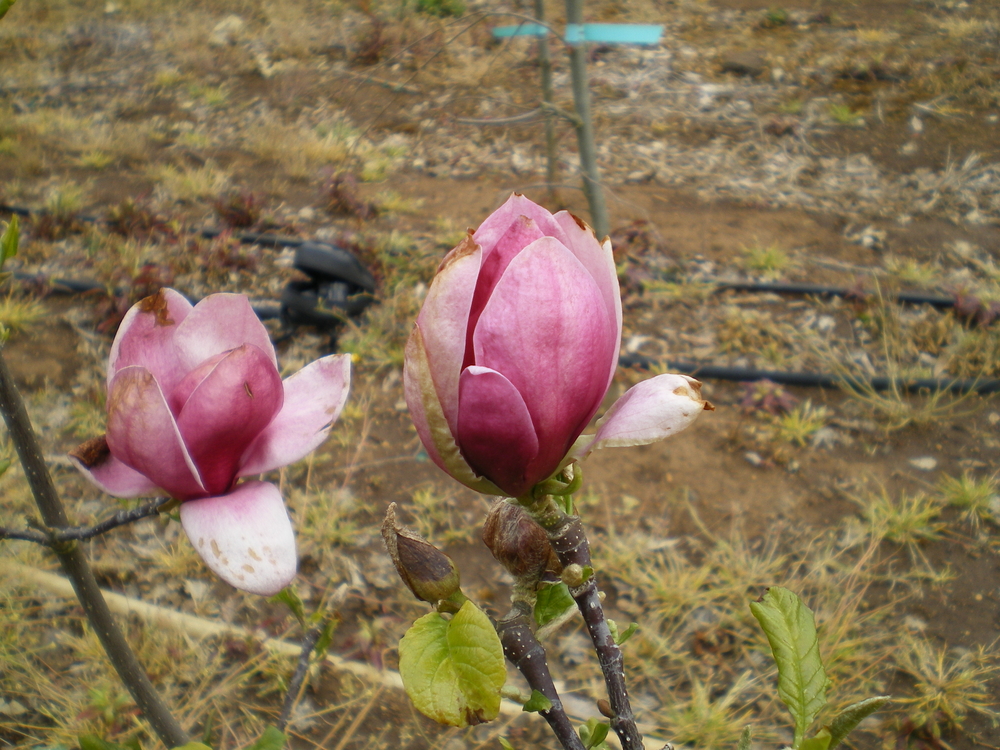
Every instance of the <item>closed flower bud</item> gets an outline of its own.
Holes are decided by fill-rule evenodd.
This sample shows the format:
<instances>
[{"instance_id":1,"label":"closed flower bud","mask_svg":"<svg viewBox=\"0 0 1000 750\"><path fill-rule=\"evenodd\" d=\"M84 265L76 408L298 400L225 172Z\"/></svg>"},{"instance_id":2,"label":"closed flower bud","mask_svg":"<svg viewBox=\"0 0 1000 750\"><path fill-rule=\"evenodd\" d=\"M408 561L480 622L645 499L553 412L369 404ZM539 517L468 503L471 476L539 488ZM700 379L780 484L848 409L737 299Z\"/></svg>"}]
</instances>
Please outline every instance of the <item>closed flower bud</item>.
<instances>
[{"instance_id":1,"label":"closed flower bud","mask_svg":"<svg viewBox=\"0 0 1000 750\"><path fill-rule=\"evenodd\" d=\"M448 598L460 589L460 573L451 558L414 532L398 524L395 517L396 503L390 503L381 531L387 550L400 577L417 598L432 604Z\"/></svg>"},{"instance_id":2,"label":"closed flower bud","mask_svg":"<svg viewBox=\"0 0 1000 750\"><path fill-rule=\"evenodd\" d=\"M482 534L483 541L496 559L516 579L537 579L547 570L559 572L560 566L545 531L518 505L499 499L493 504L485 522Z\"/></svg>"}]
</instances>

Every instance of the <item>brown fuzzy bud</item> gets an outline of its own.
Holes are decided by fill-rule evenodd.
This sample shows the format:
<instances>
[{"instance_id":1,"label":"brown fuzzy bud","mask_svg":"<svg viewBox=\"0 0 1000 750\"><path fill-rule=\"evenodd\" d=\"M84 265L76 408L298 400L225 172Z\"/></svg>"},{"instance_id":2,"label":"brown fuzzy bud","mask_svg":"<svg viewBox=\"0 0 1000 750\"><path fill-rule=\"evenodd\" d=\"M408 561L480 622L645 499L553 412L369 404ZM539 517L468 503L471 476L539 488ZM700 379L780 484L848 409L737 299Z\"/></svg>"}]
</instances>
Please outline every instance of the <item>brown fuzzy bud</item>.
<instances>
[{"instance_id":1,"label":"brown fuzzy bud","mask_svg":"<svg viewBox=\"0 0 1000 750\"><path fill-rule=\"evenodd\" d=\"M499 499L492 506L484 524L482 539L497 561L513 576L518 579L528 578L536 580L548 569L559 573L560 565L545 531L518 505Z\"/></svg>"},{"instance_id":2,"label":"brown fuzzy bud","mask_svg":"<svg viewBox=\"0 0 1000 750\"><path fill-rule=\"evenodd\" d=\"M398 524L395 517L396 503L390 503L381 531L388 552L401 579L418 599L432 603L448 598L460 589L460 573L451 558L414 532Z\"/></svg>"}]
</instances>

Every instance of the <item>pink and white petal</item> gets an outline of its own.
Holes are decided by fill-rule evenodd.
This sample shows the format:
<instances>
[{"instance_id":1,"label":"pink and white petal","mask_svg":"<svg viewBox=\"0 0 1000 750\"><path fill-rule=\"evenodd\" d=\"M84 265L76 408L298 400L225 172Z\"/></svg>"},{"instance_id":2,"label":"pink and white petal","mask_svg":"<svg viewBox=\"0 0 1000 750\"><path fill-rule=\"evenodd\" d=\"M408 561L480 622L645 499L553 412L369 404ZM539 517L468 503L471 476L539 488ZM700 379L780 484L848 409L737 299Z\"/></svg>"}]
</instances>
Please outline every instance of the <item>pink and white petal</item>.
<instances>
[{"instance_id":1,"label":"pink and white petal","mask_svg":"<svg viewBox=\"0 0 1000 750\"><path fill-rule=\"evenodd\" d=\"M586 454L605 447L623 447L648 444L676 434L688 427L704 410L714 410L713 406L701 397L701 382L685 375L667 373L641 382L624 393L598 422L598 429L593 441L586 449Z\"/></svg>"},{"instance_id":2,"label":"pink and white petal","mask_svg":"<svg viewBox=\"0 0 1000 750\"><path fill-rule=\"evenodd\" d=\"M254 312L247 297L240 294L218 293L207 296L198 303L178 328L175 340L179 356L186 369L192 369L211 357L236 348L244 344L251 344L267 354L273 365L277 369L276 354L267 331Z\"/></svg>"},{"instance_id":3,"label":"pink and white petal","mask_svg":"<svg viewBox=\"0 0 1000 750\"><path fill-rule=\"evenodd\" d=\"M528 473L538 481L550 475L600 406L608 386L609 363L617 360L617 332L605 309L601 293L589 272L563 244L548 236L531 244L510 263L482 314L474 335L476 364L503 374L524 399L540 443L539 454Z\"/></svg>"},{"instance_id":4,"label":"pink and white petal","mask_svg":"<svg viewBox=\"0 0 1000 750\"><path fill-rule=\"evenodd\" d=\"M182 499L204 496L206 492L197 469L185 445L173 415L159 386L151 373L143 367L129 366L118 371L109 385L107 429L106 439L111 453L124 464L146 477L172 497Z\"/></svg>"},{"instance_id":5,"label":"pink and white petal","mask_svg":"<svg viewBox=\"0 0 1000 750\"><path fill-rule=\"evenodd\" d=\"M137 497L157 494L158 486L146 477L115 458L110 452L105 435L88 441L72 451L69 455L71 461L85 476L102 490L116 497Z\"/></svg>"},{"instance_id":6,"label":"pink and white petal","mask_svg":"<svg viewBox=\"0 0 1000 750\"><path fill-rule=\"evenodd\" d=\"M606 239L603 243L598 242L593 230L584 222L568 211L562 211L553 216L564 230L569 240L568 247L590 273L600 290L610 317L615 322L618 342L616 349L620 348L622 321L622 308L620 296L620 288L610 240ZM617 366L617 360L611 365L608 379L609 385Z\"/></svg>"},{"instance_id":7,"label":"pink and white petal","mask_svg":"<svg viewBox=\"0 0 1000 750\"><path fill-rule=\"evenodd\" d=\"M204 498L182 503L180 507L181 523L194 547L209 568L222 579L238 589L265 596L275 595L291 582L297 571L297 555L293 528L278 488L270 483L251 481L239 485L233 491L221 496Z\"/></svg>"},{"instance_id":8,"label":"pink and white petal","mask_svg":"<svg viewBox=\"0 0 1000 750\"><path fill-rule=\"evenodd\" d=\"M484 260L490 255L501 238L521 215L534 221L544 236L552 236L567 245L568 240L561 226L554 219L552 213L520 194L514 192L505 203L487 217L473 235L475 240L483 249Z\"/></svg>"},{"instance_id":9,"label":"pink and white petal","mask_svg":"<svg viewBox=\"0 0 1000 750\"><path fill-rule=\"evenodd\" d=\"M138 302L128 311L120 324L109 354L107 379L109 383L117 371L130 366L141 366L150 371L165 393L169 393L186 372L178 360L173 340L178 327L182 323L193 308L187 299L173 289L163 288L153 295Z\"/></svg>"},{"instance_id":10,"label":"pink and white petal","mask_svg":"<svg viewBox=\"0 0 1000 750\"><path fill-rule=\"evenodd\" d=\"M458 443L467 462L476 474L486 477L510 496L519 497L532 487L539 479L528 476L529 467L539 454L539 440L524 400L508 379L498 372L484 367L472 366L463 371L461 378Z\"/></svg>"},{"instance_id":11,"label":"pink and white petal","mask_svg":"<svg viewBox=\"0 0 1000 750\"><path fill-rule=\"evenodd\" d=\"M432 380L421 331L415 324L406 347L404 370L404 393L411 418L428 455L435 464L458 481L476 491L486 494L503 495L503 491L487 480L477 476L469 466L462 455L445 417Z\"/></svg>"},{"instance_id":12,"label":"pink and white petal","mask_svg":"<svg viewBox=\"0 0 1000 750\"><path fill-rule=\"evenodd\" d=\"M234 349L222 358L191 394L177 418L177 425L194 463L198 466L207 494L218 495L227 492L236 478L242 455L271 422L283 405L283 389L279 375L267 354L254 345L246 344Z\"/></svg>"},{"instance_id":13,"label":"pink and white petal","mask_svg":"<svg viewBox=\"0 0 1000 750\"><path fill-rule=\"evenodd\" d=\"M453 435L457 430L458 406L458 383L466 348L467 324L481 264L482 252L474 240L468 235L445 259L430 286L417 321L422 334L430 373L444 414Z\"/></svg>"},{"instance_id":14,"label":"pink and white petal","mask_svg":"<svg viewBox=\"0 0 1000 750\"><path fill-rule=\"evenodd\" d=\"M351 357L345 354L327 356L311 363L282 382L284 397L282 408L271 422L257 437L240 459L239 477L263 473L298 461L322 444L343 409L350 389Z\"/></svg>"},{"instance_id":15,"label":"pink and white petal","mask_svg":"<svg viewBox=\"0 0 1000 750\"><path fill-rule=\"evenodd\" d=\"M534 221L526 216L519 216L513 221L497 243L493 251L488 257L484 255L481 271L478 276L468 320L465 356L463 362L463 368L475 364L474 359L473 332L480 316L496 285L513 258L531 243L544 236Z\"/></svg>"}]
</instances>

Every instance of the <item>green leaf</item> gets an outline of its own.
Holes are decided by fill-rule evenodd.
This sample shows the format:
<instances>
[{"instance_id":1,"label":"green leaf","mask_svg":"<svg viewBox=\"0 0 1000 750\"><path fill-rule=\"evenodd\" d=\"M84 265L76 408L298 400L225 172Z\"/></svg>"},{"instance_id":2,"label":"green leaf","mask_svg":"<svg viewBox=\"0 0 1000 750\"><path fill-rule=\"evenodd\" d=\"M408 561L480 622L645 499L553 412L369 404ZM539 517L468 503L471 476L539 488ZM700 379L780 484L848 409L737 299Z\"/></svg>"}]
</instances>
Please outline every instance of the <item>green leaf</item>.
<instances>
[{"instance_id":1,"label":"green leaf","mask_svg":"<svg viewBox=\"0 0 1000 750\"><path fill-rule=\"evenodd\" d=\"M615 643L620 646L632 637L639 629L638 623L632 622L625 631L620 634L615 633Z\"/></svg>"},{"instance_id":2,"label":"green leaf","mask_svg":"<svg viewBox=\"0 0 1000 750\"><path fill-rule=\"evenodd\" d=\"M590 718L586 724L579 727L578 733L586 749L589 750L601 749L607 747L604 741L608 734L610 727L609 723L604 723L595 718Z\"/></svg>"},{"instance_id":3,"label":"green leaf","mask_svg":"<svg viewBox=\"0 0 1000 750\"><path fill-rule=\"evenodd\" d=\"M0 0L0 17L1 19L14 4L16 0Z\"/></svg>"},{"instance_id":4,"label":"green leaf","mask_svg":"<svg viewBox=\"0 0 1000 750\"><path fill-rule=\"evenodd\" d=\"M503 750L515 750L514 746L508 741L502 737L497 737L500 743Z\"/></svg>"},{"instance_id":5,"label":"green leaf","mask_svg":"<svg viewBox=\"0 0 1000 750\"><path fill-rule=\"evenodd\" d=\"M737 750L752 750L752 727L748 725L744 727L739 740Z\"/></svg>"},{"instance_id":6,"label":"green leaf","mask_svg":"<svg viewBox=\"0 0 1000 750\"><path fill-rule=\"evenodd\" d=\"M770 587L759 601L749 603L751 610L765 632L778 668L778 688L779 696L794 718L795 724L793 748L799 750L806 731L826 702L826 692L830 685L820 657L813 613L792 591L779 587Z\"/></svg>"},{"instance_id":7,"label":"green leaf","mask_svg":"<svg viewBox=\"0 0 1000 750\"><path fill-rule=\"evenodd\" d=\"M284 603L296 618L303 629L306 629L306 622L304 605L300 598L292 587L288 586L283 589L277 594L269 598L268 601L274 603Z\"/></svg>"},{"instance_id":8,"label":"green leaf","mask_svg":"<svg viewBox=\"0 0 1000 750\"><path fill-rule=\"evenodd\" d=\"M79 736L79 742L81 750L130 750L130 745L105 740L95 735L89 734Z\"/></svg>"},{"instance_id":9,"label":"green leaf","mask_svg":"<svg viewBox=\"0 0 1000 750\"><path fill-rule=\"evenodd\" d=\"M830 733L824 728L813 737L803 740L801 746L801 750L828 750L831 739Z\"/></svg>"},{"instance_id":10,"label":"green leaf","mask_svg":"<svg viewBox=\"0 0 1000 750\"><path fill-rule=\"evenodd\" d=\"M19 218L15 213L12 217L6 229L0 237L0 270L9 258L16 256L19 244ZM7 0L0 0L0 18L6 11L2 4Z\"/></svg>"},{"instance_id":11,"label":"green leaf","mask_svg":"<svg viewBox=\"0 0 1000 750\"><path fill-rule=\"evenodd\" d=\"M0 460L0 477L10 468L11 464L11 459Z\"/></svg>"},{"instance_id":12,"label":"green leaf","mask_svg":"<svg viewBox=\"0 0 1000 750\"><path fill-rule=\"evenodd\" d=\"M551 701L538 690L533 689L530 698L524 704L523 711L528 712L536 712L549 710L553 705Z\"/></svg>"},{"instance_id":13,"label":"green leaf","mask_svg":"<svg viewBox=\"0 0 1000 750\"><path fill-rule=\"evenodd\" d=\"M399 646L399 670L406 692L418 710L440 723L459 727L491 721L498 715L501 701L500 690L507 678L502 645L488 617L472 601L467 601L449 621L436 612L420 617L401 639Z\"/></svg>"},{"instance_id":14,"label":"green leaf","mask_svg":"<svg viewBox=\"0 0 1000 750\"><path fill-rule=\"evenodd\" d=\"M251 745L245 750L282 750L288 739L286 735L274 726L268 726L260 737Z\"/></svg>"},{"instance_id":15,"label":"green leaf","mask_svg":"<svg viewBox=\"0 0 1000 750\"><path fill-rule=\"evenodd\" d=\"M175 750L212 750L209 746L203 743L199 742L190 742L172 749Z\"/></svg>"},{"instance_id":16,"label":"green leaf","mask_svg":"<svg viewBox=\"0 0 1000 750\"><path fill-rule=\"evenodd\" d=\"M880 709L891 700L891 696L882 695L863 700L845 708L831 723L827 728L831 737L829 745L829 750L836 748L850 732L854 730L861 721Z\"/></svg>"},{"instance_id":17,"label":"green leaf","mask_svg":"<svg viewBox=\"0 0 1000 750\"><path fill-rule=\"evenodd\" d=\"M567 611L575 608L576 604L572 597L566 584L559 581L559 583L543 587L538 591L534 611L534 616L539 628L562 617Z\"/></svg>"},{"instance_id":18,"label":"green leaf","mask_svg":"<svg viewBox=\"0 0 1000 750\"><path fill-rule=\"evenodd\" d=\"M319 638L316 643L314 650L317 659L322 659L325 655L331 643L336 629L340 622L338 617L331 616L327 621Z\"/></svg>"}]
</instances>

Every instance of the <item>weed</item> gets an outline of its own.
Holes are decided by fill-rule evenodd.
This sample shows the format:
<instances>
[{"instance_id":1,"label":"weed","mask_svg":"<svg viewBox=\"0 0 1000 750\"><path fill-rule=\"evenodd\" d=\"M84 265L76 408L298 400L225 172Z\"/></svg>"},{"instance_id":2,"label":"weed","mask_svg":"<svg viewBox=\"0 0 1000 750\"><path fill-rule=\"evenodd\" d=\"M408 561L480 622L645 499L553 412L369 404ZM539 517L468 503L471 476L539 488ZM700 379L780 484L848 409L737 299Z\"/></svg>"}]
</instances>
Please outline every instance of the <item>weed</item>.
<instances>
[{"instance_id":1,"label":"weed","mask_svg":"<svg viewBox=\"0 0 1000 750\"><path fill-rule=\"evenodd\" d=\"M897 667L913 679L913 695L894 699L907 707L908 718L917 727L931 725L932 734L940 735L940 728L959 728L968 714L973 713L989 719L995 724L1000 720L1000 713L994 709L994 697L988 687L988 682L1000 676L1000 663L992 646L979 645L969 650L948 650L945 646L937 647L922 639L909 637L895 656Z\"/></svg>"},{"instance_id":2,"label":"weed","mask_svg":"<svg viewBox=\"0 0 1000 750\"><path fill-rule=\"evenodd\" d=\"M357 181L353 175L344 173L331 174L321 189L322 199L325 210L332 215L344 215L353 216L364 220L373 218L378 214L379 208L375 203L362 200L357 195Z\"/></svg>"},{"instance_id":3,"label":"weed","mask_svg":"<svg viewBox=\"0 0 1000 750\"><path fill-rule=\"evenodd\" d=\"M17 139L9 137L0 137L0 155L16 156L20 145Z\"/></svg>"},{"instance_id":4,"label":"weed","mask_svg":"<svg viewBox=\"0 0 1000 750\"><path fill-rule=\"evenodd\" d=\"M116 206L110 208L105 216L105 224L108 230L115 234L128 238L136 238L148 240L155 233L172 239L176 234L174 229L165 218L157 214L143 201L136 201L130 198L126 198Z\"/></svg>"},{"instance_id":5,"label":"weed","mask_svg":"<svg viewBox=\"0 0 1000 750\"><path fill-rule=\"evenodd\" d=\"M786 391L782 386L772 381L765 379L744 384L744 392L739 404L742 410L747 413L762 412L775 416L790 413L795 406L797 399Z\"/></svg>"},{"instance_id":6,"label":"weed","mask_svg":"<svg viewBox=\"0 0 1000 750\"><path fill-rule=\"evenodd\" d=\"M941 276L941 269L931 264L921 263L912 258L901 258L897 256L891 256L885 259L885 268L892 275L909 284L924 287L934 286Z\"/></svg>"},{"instance_id":7,"label":"weed","mask_svg":"<svg viewBox=\"0 0 1000 750\"><path fill-rule=\"evenodd\" d=\"M744 703L746 691L751 681L751 672L743 672L724 692L692 676L690 698L672 705L666 711L666 724L674 741L699 748L721 748L734 746L747 722L748 710L738 711L737 707Z\"/></svg>"},{"instance_id":8,"label":"weed","mask_svg":"<svg viewBox=\"0 0 1000 750\"><path fill-rule=\"evenodd\" d=\"M428 540L440 544L448 544L454 542L470 542L476 533L475 524L467 523L463 513L459 512L454 495L450 492L441 495L434 487L420 488L412 496L417 531Z\"/></svg>"},{"instance_id":9,"label":"weed","mask_svg":"<svg viewBox=\"0 0 1000 750\"><path fill-rule=\"evenodd\" d=\"M858 125L863 123L863 115L847 105L841 104L831 104L828 109L828 113L833 120L840 125Z\"/></svg>"},{"instance_id":10,"label":"weed","mask_svg":"<svg viewBox=\"0 0 1000 750\"><path fill-rule=\"evenodd\" d=\"M464 0L417 0L416 7L419 12L438 17L460 16L466 11L466 6Z\"/></svg>"},{"instance_id":11,"label":"weed","mask_svg":"<svg viewBox=\"0 0 1000 750\"><path fill-rule=\"evenodd\" d=\"M226 88L222 86L206 86L197 84L188 85L188 94L196 100L210 107L219 107L225 104L229 98L229 94Z\"/></svg>"},{"instance_id":12,"label":"weed","mask_svg":"<svg viewBox=\"0 0 1000 750\"><path fill-rule=\"evenodd\" d=\"M212 204L216 213L225 225L232 228L246 228L255 225L261 217L262 201L260 197L249 191L234 191L225 194L215 199Z\"/></svg>"},{"instance_id":13,"label":"weed","mask_svg":"<svg viewBox=\"0 0 1000 750\"><path fill-rule=\"evenodd\" d=\"M1000 485L995 474L976 479L968 471L960 477L942 476L936 487L937 494L946 505L962 510L963 518L978 525L981 520L996 523L1000 517Z\"/></svg>"},{"instance_id":14,"label":"weed","mask_svg":"<svg viewBox=\"0 0 1000 750\"><path fill-rule=\"evenodd\" d=\"M755 244L743 249L745 270L758 273L764 279L772 280L780 277L793 266L792 260L786 251L775 245L765 246Z\"/></svg>"},{"instance_id":15,"label":"weed","mask_svg":"<svg viewBox=\"0 0 1000 750\"><path fill-rule=\"evenodd\" d=\"M802 447L806 446L812 436L825 426L829 417L829 410L824 406L814 407L809 399L801 404L782 416L777 417L775 424L778 439Z\"/></svg>"},{"instance_id":16,"label":"weed","mask_svg":"<svg viewBox=\"0 0 1000 750\"><path fill-rule=\"evenodd\" d=\"M111 165L115 161L113 156L99 149L93 149L80 155L76 162L78 166L96 170L102 170Z\"/></svg>"},{"instance_id":17,"label":"weed","mask_svg":"<svg viewBox=\"0 0 1000 750\"><path fill-rule=\"evenodd\" d=\"M0 297L0 340L6 340L10 335L24 331L45 317L49 313L44 305L36 299L26 298L11 293Z\"/></svg>"},{"instance_id":18,"label":"weed","mask_svg":"<svg viewBox=\"0 0 1000 750\"><path fill-rule=\"evenodd\" d=\"M794 98L780 104L778 108L782 114L791 115L797 115L802 112L804 105L803 99Z\"/></svg>"},{"instance_id":19,"label":"weed","mask_svg":"<svg viewBox=\"0 0 1000 750\"><path fill-rule=\"evenodd\" d=\"M149 171L149 176L159 183L159 188L173 200L181 202L192 202L209 198L222 192L228 187L229 177L212 162L208 162L202 167L177 167L173 165L155 165Z\"/></svg>"},{"instance_id":20,"label":"weed","mask_svg":"<svg viewBox=\"0 0 1000 750\"><path fill-rule=\"evenodd\" d=\"M785 326L779 325L767 311L753 310L732 306L726 310L726 315L715 333L722 351L759 354L769 350L773 352L786 348L792 341L791 332Z\"/></svg>"},{"instance_id":21,"label":"weed","mask_svg":"<svg viewBox=\"0 0 1000 750\"><path fill-rule=\"evenodd\" d=\"M40 239L54 241L83 230L83 224L77 216L82 206L83 190L75 185L68 185L60 188L55 188L49 192L44 211L32 215L31 220L32 233Z\"/></svg>"},{"instance_id":22,"label":"weed","mask_svg":"<svg viewBox=\"0 0 1000 750\"><path fill-rule=\"evenodd\" d=\"M934 540L939 538L944 525L937 521L944 506L943 500L938 496L921 493L910 495L903 494L898 500L894 500L884 486L876 491L850 497L860 506L862 515L868 523L869 531L873 538L884 540L911 547L920 543Z\"/></svg>"}]
</instances>

